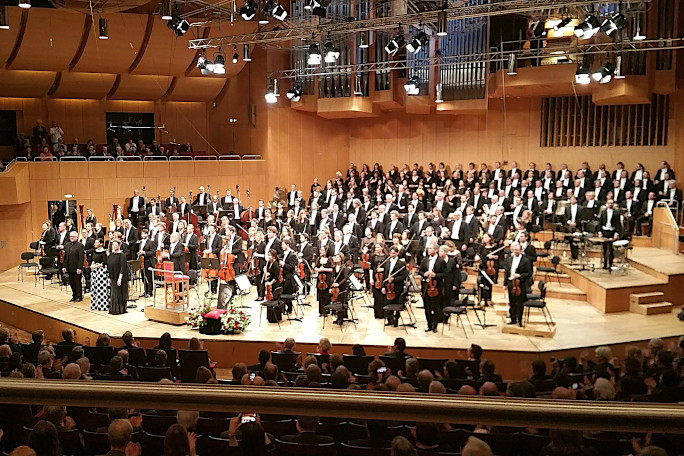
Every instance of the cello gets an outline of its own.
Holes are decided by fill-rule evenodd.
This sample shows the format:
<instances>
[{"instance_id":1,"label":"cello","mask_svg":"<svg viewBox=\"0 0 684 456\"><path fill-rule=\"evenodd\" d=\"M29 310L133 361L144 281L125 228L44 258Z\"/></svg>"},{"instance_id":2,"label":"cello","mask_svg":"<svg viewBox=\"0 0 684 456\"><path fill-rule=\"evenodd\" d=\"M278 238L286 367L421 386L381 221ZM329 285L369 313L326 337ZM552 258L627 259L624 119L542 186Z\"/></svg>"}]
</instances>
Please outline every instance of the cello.
<instances>
[{"instance_id":1,"label":"cello","mask_svg":"<svg viewBox=\"0 0 684 456\"><path fill-rule=\"evenodd\" d=\"M233 266L235 259L235 255L232 254L228 248L227 250L225 245L220 254L220 268L217 274L220 280L227 282L234 280L236 274ZM209 257L213 256L211 253ZM212 274L209 271L208 274ZM212 277L216 277L214 274Z\"/></svg>"},{"instance_id":2,"label":"cello","mask_svg":"<svg viewBox=\"0 0 684 456\"><path fill-rule=\"evenodd\" d=\"M240 213L240 219L238 225L239 229L237 230L240 237L244 240L248 240L248 230L252 217L251 207L244 210ZM238 200L241 200L239 185L236 185L236 189L238 196ZM247 190L248 199L250 198L249 194L249 190Z\"/></svg>"},{"instance_id":3,"label":"cello","mask_svg":"<svg viewBox=\"0 0 684 456\"><path fill-rule=\"evenodd\" d=\"M194 232L198 237L200 233L198 223L198 218L196 214L194 214L192 202L192 193L190 190L189 195L189 211L187 217L187 222L188 224L192 224L194 228Z\"/></svg>"}]
</instances>

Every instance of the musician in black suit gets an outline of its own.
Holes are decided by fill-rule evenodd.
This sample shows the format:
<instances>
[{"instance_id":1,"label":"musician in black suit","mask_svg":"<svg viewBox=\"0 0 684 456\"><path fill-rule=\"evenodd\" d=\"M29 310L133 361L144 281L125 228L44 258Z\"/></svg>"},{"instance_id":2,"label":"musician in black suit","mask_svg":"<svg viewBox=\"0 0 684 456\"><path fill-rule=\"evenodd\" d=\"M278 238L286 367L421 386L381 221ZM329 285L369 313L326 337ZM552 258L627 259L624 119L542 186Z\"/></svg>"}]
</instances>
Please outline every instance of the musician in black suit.
<instances>
[{"instance_id":1,"label":"musician in black suit","mask_svg":"<svg viewBox=\"0 0 684 456\"><path fill-rule=\"evenodd\" d=\"M404 288L404 283L408 275L405 261L399 258L399 250L396 246L392 246L389 250L389 254L390 258L384 266L383 271L383 281L381 292L387 298L388 287L391 282L394 288L394 298L386 300L387 304L400 304ZM388 320L387 325L398 326L399 312L390 313L386 312L386 316Z\"/></svg>"},{"instance_id":2,"label":"musician in black suit","mask_svg":"<svg viewBox=\"0 0 684 456\"><path fill-rule=\"evenodd\" d=\"M178 211L179 213L181 218L185 217L189 212L190 214L191 206L187 201L185 196L182 196L178 205L177 213Z\"/></svg>"},{"instance_id":3,"label":"musician in black suit","mask_svg":"<svg viewBox=\"0 0 684 456\"><path fill-rule=\"evenodd\" d=\"M666 191L662 193L661 201L665 201L670 208L674 210L681 209L682 205L682 190L676 187L676 181L670 180L668 183L668 187Z\"/></svg>"},{"instance_id":4,"label":"musician in black suit","mask_svg":"<svg viewBox=\"0 0 684 456\"><path fill-rule=\"evenodd\" d=\"M144 293L139 297L146 298L151 297L152 295L154 285L153 282L153 275L150 268L154 268L156 261L155 257L156 249L156 244L154 240L149 238L149 232L146 228L141 231L141 238L137 255L138 258L143 257L144 259L143 269L144 279Z\"/></svg>"},{"instance_id":5,"label":"musician in black suit","mask_svg":"<svg viewBox=\"0 0 684 456\"><path fill-rule=\"evenodd\" d=\"M222 240L220 236L217 232L217 228L215 224L211 224L209 227L209 234L205 236L205 242L204 255L213 254L216 258L220 258L220 253L223 245ZM218 280L208 280L209 288L209 293L216 293L217 290Z\"/></svg>"},{"instance_id":6,"label":"musician in black suit","mask_svg":"<svg viewBox=\"0 0 684 456\"><path fill-rule=\"evenodd\" d=\"M245 261L245 257L242 246L242 238L238 235L236 230L234 226L229 225L227 231L225 239L225 243L231 254L235 256L235 267L237 268L236 273L242 270L244 266Z\"/></svg>"},{"instance_id":7,"label":"musician in black suit","mask_svg":"<svg viewBox=\"0 0 684 456\"><path fill-rule=\"evenodd\" d=\"M296 253L292 248L292 242L290 239L286 239L281 243L283 250L282 260L280 262L282 270L283 282L283 295L293 296L295 290L295 286L294 275L297 267L298 261ZM286 313L292 313L293 309L292 299L287 299L283 298L286 308Z\"/></svg>"},{"instance_id":8,"label":"musician in black suit","mask_svg":"<svg viewBox=\"0 0 684 456\"><path fill-rule=\"evenodd\" d=\"M124 231L122 240L123 242L123 250L126 255L126 259L129 260L133 259L135 250L137 251L136 246L137 248L138 237L137 230L130 219L124 219Z\"/></svg>"},{"instance_id":9,"label":"musician in black suit","mask_svg":"<svg viewBox=\"0 0 684 456\"><path fill-rule=\"evenodd\" d=\"M198 257L199 240L198 236L194 232L194 226L190 223L185 230L185 232L181 234L181 241L184 245L184 249L187 249L188 256L189 269L196 271L199 269L199 255Z\"/></svg>"},{"instance_id":10,"label":"musician in black suit","mask_svg":"<svg viewBox=\"0 0 684 456\"><path fill-rule=\"evenodd\" d=\"M386 226L385 225L385 230L384 234L386 239L391 239L394 234L401 234L405 228L403 223L399 219L399 211L393 210L390 214L390 219Z\"/></svg>"},{"instance_id":11,"label":"musician in black suit","mask_svg":"<svg viewBox=\"0 0 684 456\"><path fill-rule=\"evenodd\" d=\"M445 262L446 266L444 281L444 299L442 303L442 308L450 306L453 301L459 299L459 291L461 282L462 256L459 251L455 248L455 244L448 240L445 245L440 246L438 250L439 257Z\"/></svg>"},{"instance_id":12,"label":"musician in black suit","mask_svg":"<svg viewBox=\"0 0 684 456\"><path fill-rule=\"evenodd\" d=\"M374 209L371 213L371 217L367 223L367 227L370 227L373 231L374 234L381 233L385 233L385 227L384 223L380 221L378 212Z\"/></svg>"},{"instance_id":13,"label":"musician in black suit","mask_svg":"<svg viewBox=\"0 0 684 456\"><path fill-rule=\"evenodd\" d=\"M133 197L130 198L128 208L128 213L131 220L133 224L133 226L137 226L139 216L145 214L146 207L145 198L139 195L139 190L135 188Z\"/></svg>"},{"instance_id":14,"label":"musician in black suit","mask_svg":"<svg viewBox=\"0 0 684 456\"><path fill-rule=\"evenodd\" d=\"M92 261L92 255L95 249L94 242L95 244L95 238L88 235L88 231L85 229L81 229L81 237L79 241L84 247L85 259L87 263L83 270L83 274L85 281L85 293L90 293L91 275L91 271L89 266Z\"/></svg>"},{"instance_id":15,"label":"musician in black suit","mask_svg":"<svg viewBox=\"0 0 684 456\"><path fill-rule=\"evenodd\" d=\"M599 223L598 232L599 236L611 240L602 244L603 269L610 269L613 264L614 253L612 241L618 240L623 232L619 211L614 206L614 200L608 200L606 203L606 207L599 217Z\"/></svg>"},{"instance_id":16,"label":"musician in black suit","mask_svg":"<svg viewBox=\"0 0 684 456\"><path fill-rule=\"evenodd\" d=\"M72 294L72 298L69 302L80 302L83 300L82 283L82 278L85 256L84 245L78 242L78 232L72 231L69 235L69 241L65 246L65 260L61 271L68 274L68 278Z\"/></svg>"},{"instance_id":17,"label":"musician in black suit","mask_svg":"<svg viewBox=\"0 0 684 456\"><path fill-rule=\"evenodd\" d=\"M173 270L183 272L181 273L186 274L186 269L185 254L184 247L180 239L179 233L173 233L170 238L170 243L168 256L169 260L173 262Z\"/></svg>"},{"instance_id":18,"label":"musician in black suit","mask_svg":"<svg viewBox=\"0 0 684 456\"><path fill-rule=\"evenodd\" d=\"M427 324L426 332L432 331L436 333L438 324L442 322L443 283L446 272L446 263L437 255L437 244L429 244L427 247L427 255L422 261L420 267L420 273L423 278L423 288L422 293ZM436 280L436 288L430 287L430 281ZM436 296L430 296L434 289L436 292Z\"/></svg>"},{"instance_id":19,"label":"musician in black suit","mask_svg":"<svg viewBox=\"0 0 684 456\"><path fill-rule=\"evenodd\" d=\"M54 246L56 240L57 234L55 230L51 227L51 222L46 220L42 225L43 233L42 231L41 237L38 242L38 250L40 250L42 245L45 256L54 257L55 253Z\"/></svg>"},{"instance_id":20,"label":"musician in black suit","mask_svg":"<svg viewBox=\"0 0 684 456\"><path fill-rule=\"evenodd\" d=\"M177 210L180 203L179 199L175 196L175 190L173 189L169 191L169 196L165 201L165 207L164 207L167 212L171 210L173 210L173 206L176 205L176 210Z\"/></svg>"},{"instance_id":21,"label":"musician in black suit","mask_svg":"<svg viewBox=\"0 0 684 456\"><path fill-rule=\"evenodd\" d=\"M652 231L653 210L655 209L657 201L655 192L650 192L648 195L648 199L639 206L638 213L636 216L635 224L636 234L638 235L642 235L642 229L641 227L642 223L648 222L649 226L649 236ZM636 211L632 210L632 214L634 215Z\"/></svg>"},{"instance_id":22,"label":"musician in black suit","mask_svg":"<svg viewBox=\"0 0 684 456\"><path fill-rule=\"evenodd\" d=\"M584 208L578 204L577 199L574 195L570 197L570 205L565 208L565 215L564 217L566 225L566 232L573 233L577 231L581 231L581 226L584 219ZM570 241L571 257L574 260L578 259L579 253L579 249L576 243L572 240Z\"/></svg>"},{"instance_id":23,"label":"musician in black suit","mask_svg":"<svg viewBox=\"0 0 684 456\"><path fill-rule=\"evenodd\" d=\"M532 276L532 265L530 261L522 252L521 244L514 242L510 245L511 253L505 260L505 265L504 286L507 287L510 307L510 324L517 324L522 327L523 304L526 299L526 295L529 281ZM519 295L514 289L515 279L519 279Z\"/></svg>"}]
</instances>

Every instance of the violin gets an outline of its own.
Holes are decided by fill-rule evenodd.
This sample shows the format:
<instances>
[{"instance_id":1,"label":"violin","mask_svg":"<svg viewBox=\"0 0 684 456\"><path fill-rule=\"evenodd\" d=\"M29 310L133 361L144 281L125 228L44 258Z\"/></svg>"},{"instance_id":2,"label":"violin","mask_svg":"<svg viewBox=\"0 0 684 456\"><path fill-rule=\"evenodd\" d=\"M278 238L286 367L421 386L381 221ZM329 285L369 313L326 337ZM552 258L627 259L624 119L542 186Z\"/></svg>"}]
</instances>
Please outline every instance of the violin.
<instances>
[{"instance_id":1,"label":"violin","mask_svg":"<svg viewBox=\"0 0 684 456\"><path fill-rule=\"evenodd\" d=\"M359 261L359 265L365 270L370 269L370 262L369 264L370 258L370 253L363 253L360 260Z\"/></svg>"},{"instance_id":2,"label":"violin","mask_svg":"<svg viewBox=\"0 0 684 456\"><path fill-rule=\"evenodd\" d=\"M339 287L335 287L330 289L331 297L331 302L337 302L339 298L340 292L340 291Z\"/></svg>"},{"instance_id":3,"label":"violin","mask_svg":"<svg viewBox=\"0 0 684 456\"><path fill-rule=\"evenodd\" d=\"M304 264L303 262L299 262L297 268L298 274L300 279L304 279L305 277L305 273Z\"/></svg>"},{"instance_id":4,"label":"violin","mask_svg":"<svg viewBox=\"0 0 684 456\"><path fill-rule=\"evenodd\" d=\"M271 301L273 299L272 286L273 285L266 285L265 297L267 301Z\"/></svg>"},{"instance_id":5,"label":"violin","mask_svg":"<svg viewBox=\"0 0 684 456\"><path fill-rule=\"evenodd\" d=\"M382 275L383 275L382 271L377 271L375 274L375 288L379 290L382 288L382 281L383 283Z\"/></svg>"},{"instance_id":6,"label":"violin","mask_svg":"<svg viewBox=\"0 0 684 456\"><path fill-rule=\"evenodd\" d=\"M514 278L512 282L512 289L511 291L512 295L517 296L521 296L520 279L518 278Z\"/></svg>"},{"instance_id":7,"label":"violin","mask_svg":"<svg viewBox=\"0 0 684 456\"><path fill-rule=\"evenodd\" d=\"M394 282L388 282L386 286L386 299L389 301L395 300L396 296L395 290L395 286Z\"/></svg>"},{"instance_id":8,"label":"violin","mask_svg":"<svg viewBox=\"0 0 684 456\"><path fill-rule=\"evenodd\" d=\"M492 259L488 259L486 263L486 274L490 276L494 276L496 273L495 262L496 261Z\"/></svg>"},{"instance_id":9,"label":"violin","mask_svg":"<svg viewBox=\"0 0 684 456\"><path fill-rule=\"evenodd\" d=\"M427 294L430 297L435 297L439 294L437 286L437 280L433 277L428 281L428 285Z\"/></svg>"},{"instance_id":10,"label":"violin","mask_svg":"<svg viewBox=\"0 0 684 456\"><path fill-rule=\"evenodd\" d=\"M318 278L317 287L319 290L323 290L327 288L327 277L326 273L320 272L318 274Z\"/></svg>"}]
</instances>

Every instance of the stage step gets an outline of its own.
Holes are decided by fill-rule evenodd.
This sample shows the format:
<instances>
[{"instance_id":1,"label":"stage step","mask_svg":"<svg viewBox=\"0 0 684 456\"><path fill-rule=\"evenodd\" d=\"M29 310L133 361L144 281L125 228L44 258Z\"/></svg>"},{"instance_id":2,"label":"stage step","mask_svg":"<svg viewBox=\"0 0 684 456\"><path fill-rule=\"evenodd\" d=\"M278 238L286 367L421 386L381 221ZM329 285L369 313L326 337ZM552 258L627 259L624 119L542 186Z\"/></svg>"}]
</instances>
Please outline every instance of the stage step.
<instances>
[{"instance_id":1,"label":"stage step","mask_svg":"<svg viewBox=\"0 0 684 456\"><path fill-rule=\"evenodd\" d=\"M630 312L639 314L644 315L654 315L659 314L668 313L672 312L673 305L671 302L664 301L660 302L655 302L651 303L641 304L630 303Z\"/></svg>"},{"instance_id":2,"label":"stage step","mask_svg":"<svg viewBox=\"0 0 684 456\"><path fill-rule=\"evenodd\" d=\"M550 326L543 322L539 322L535 321L526 323L525 327L520 327L516 325L511 325L505 324L506 320L504 317L504 324L502 328L502 334L513 334L536 337L549 338L554 338L556 331L556 324L551 324Z\"/></svg>"},{"instance_id":3,"label":"stage step","mask_svg":"<svg viewBox=\"0 0 684 456\"><path fill-rule=\"evenodd\" d=\"M654 292L636 293L630 294L630 304L644 304L655 303L663 300L664 294L663 292L655 291Z\"/></svg>"}]
</instances>

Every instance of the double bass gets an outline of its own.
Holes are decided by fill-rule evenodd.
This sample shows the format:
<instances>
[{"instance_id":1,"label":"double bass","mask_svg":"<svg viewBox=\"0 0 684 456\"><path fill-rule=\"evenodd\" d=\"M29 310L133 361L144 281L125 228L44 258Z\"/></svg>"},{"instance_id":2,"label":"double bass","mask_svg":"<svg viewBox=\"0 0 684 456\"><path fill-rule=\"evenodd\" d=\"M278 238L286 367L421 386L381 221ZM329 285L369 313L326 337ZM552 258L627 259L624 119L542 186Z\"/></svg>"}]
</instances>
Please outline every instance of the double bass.
<instances>
[{"instance_id":1,"label":"double bass","mask_svg":"<svg viewBox=\"0 0 684 456\"><path fill-rule=\"evenodd\" d=\"M229 282L234 280L236 274L233 265L235 261L235 256L229 250L224 247L220 254L220 268L218 274L219 279L225 282ZM212 277L216 277L215 275L211 275ZM210 253L210 258L212 255Z\"/></svg>"},{"instance_id":2,"label":"double bass","mask_svg":"<svg viewBox=\"0 0 684 456\"><path fill-rule=\"evenodd\" d=\"M189 206L190 208L187 217L187 222L188 224L192 224L194 228L194 232L198 237L200 234L198 223L198 218L196 214L194 214L192 206L192 193L190 190L189 195Z\"/></svg>"},{"instance_id":3,"label":"double bass","mask_svg":"<svg viewBox=\"0 0 684 456\"><path fill-rule=\"evenodd\" d=\"M251 209L251 202L249 189L247 189L248 201L250 201L248 209L243 210L240 214L240 220L238 224L238 233L240 237L244 240L248 240L248 231L251 221L253 217L253 213ZM238 200L241 200L239 185L236 185L236 191L238 196Z\"/></svg>"}]
</instances>

